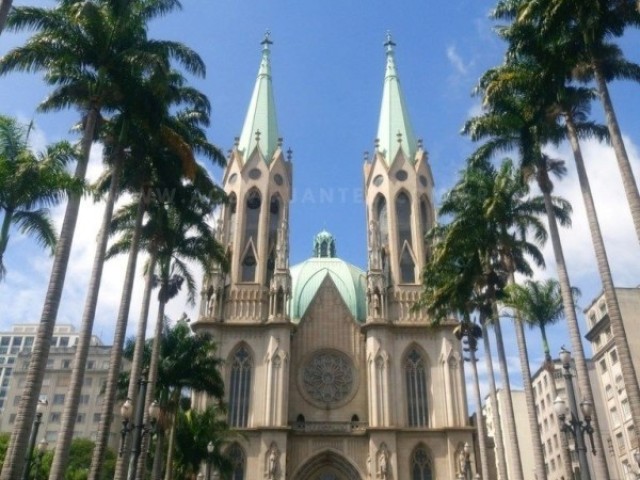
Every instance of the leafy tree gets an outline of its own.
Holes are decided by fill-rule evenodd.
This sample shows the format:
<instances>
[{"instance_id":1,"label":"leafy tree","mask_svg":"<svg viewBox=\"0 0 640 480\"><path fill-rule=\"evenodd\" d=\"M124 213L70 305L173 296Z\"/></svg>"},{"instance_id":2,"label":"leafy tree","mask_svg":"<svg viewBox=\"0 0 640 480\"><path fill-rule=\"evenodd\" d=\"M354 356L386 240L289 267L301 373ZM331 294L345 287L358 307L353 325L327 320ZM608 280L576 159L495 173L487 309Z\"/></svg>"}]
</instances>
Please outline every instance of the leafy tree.
<instances>
[{"instance_id":1,"label":"leafy tree","mask_svg":"<svg viewBox=\"0 0 640 480\"><path fill-rule=\"evenodd\" d=\"M23 233L32 236L42 246L48 249L53 253L57 238L49 213L48 207L58 204L69 190L76 192L81 191L81 182L76 182L66 171L66 165L75 159L75 152L69 143L62 142L49 146L45 152L37 154L31 151L28 146L28 134L31 127L24 126L13 118L0 115L0 211L4 215L0 229L0 281L5 277L6 269L3 258L7 250L12 224Z\"/></svg>"}]
</instances>

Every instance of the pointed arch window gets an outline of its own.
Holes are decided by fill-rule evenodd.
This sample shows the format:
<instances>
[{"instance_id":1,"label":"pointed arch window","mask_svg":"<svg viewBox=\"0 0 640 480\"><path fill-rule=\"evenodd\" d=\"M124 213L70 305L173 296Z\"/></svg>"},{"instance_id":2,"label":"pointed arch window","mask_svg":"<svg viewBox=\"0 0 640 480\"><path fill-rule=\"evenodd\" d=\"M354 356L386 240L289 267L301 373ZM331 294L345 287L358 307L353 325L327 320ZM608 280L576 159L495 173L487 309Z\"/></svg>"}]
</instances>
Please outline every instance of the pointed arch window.
<instances>
[{"instance_id":1,"label":"pointed arch window","mask_svg":"<svg viewBox=\"0 0 640 480\"><path fill-rule=\"evenodd\" d=\"M230 380L229 415L229 424L233 427L246 427L248 423L248 419L250 400L250 392L253 362L252 357L246 346L242 345L234 353L232 361Z\"/></svg>"},{"instance_id":2,"label":"pointed arch window","mask_svg":"<svg viewBox=\"0 0 640 480\"><path fill-rule=\"evenodd\" d=\"M388 244L388 220L387 205L385 197L379 194L375 203L375 211L376 219L378 223L381 244L384 246Z\"/></svg>"},{"instance_id":3,"label":"pointed arch window","mask_svg":"<svg viewBox=\"0 0 640 480\"><path fill-rule=\"evenodd\" d=\"M232 471L231 480L245 480L246 456L244 451L241 446L234 442L228 449L226 453L227 458L229 459L232 467Z\"/></svg>"},{"instance_id":4,"label":"pointed arch window","mask_svg":"<svg viewBox=\"0 0 640 480\"><path fill-rule=\"evenodd\" d=\"M227 207L227 213L228 237L227 241L230 243L233 242L235 235L236 228L236 224L237 200L236 195L232 192L229 196Z\"/></svg>"},{"instance_id":5,"label":"pointed arch window","mask_svg":"<svg viewBox=\"0 0 640 480\"><path fill-rule=\"evenodd\" d=\"M406 397L407 401L408 425L412 427L426 427L428 414L427 407L427 392L425 363L423 358L416 348L412 348L408 353L404 362Z\"/></svg>"},{"instance_id":6,"label":"pointed arch window","mask_svg":"<svg viewBox=\"0 0 640 480\"><path fill-rule=\"evenodd\" d=\"M430 203L426 197L422 197L420 203L420 211L422 234L422 239L424 243L425 247L425 259L426 261L428 244L426 240L426 236L429 231L431 227L431 217L432 219Z\"/></svg>"},{"instance_id":7,"label":"pointed arch window","mask_svg":"<svg viewBox=\"0 0 640 480\"><path fill-rule=\"evenodd\" d=\"M418 446L411 455L411 464L412 480L433 480L432 465L431 460L426 450L423 446Z\"/></svg>"},{"instance_id":8,"label":"pointed arch window","mask_svg":"<svg viewBox=\"0 0 640 480\"><path fill-rule=\"evenodd\" d=\"M411 202L410 198L405 192L401 192L396 198L396 210L397 232L399 254L400 274L400 279L402 283L415 283L415 261L412 250L411 208Z\"/></svg>"},{"instance_id":9,"label":"pointed arch window","mask_svg":"<svg viewBox=\"0 0 640 480\"><path fill-rule=\"evenodd\" d=\"M245 220L244 243L242 262L241 266L242 268L241 278L243 282L255 282L257 259L256 247L258 240L258 233L260 213L262 200L259 192L254 189L247 194Z\"/></svg>"}]
</instances>

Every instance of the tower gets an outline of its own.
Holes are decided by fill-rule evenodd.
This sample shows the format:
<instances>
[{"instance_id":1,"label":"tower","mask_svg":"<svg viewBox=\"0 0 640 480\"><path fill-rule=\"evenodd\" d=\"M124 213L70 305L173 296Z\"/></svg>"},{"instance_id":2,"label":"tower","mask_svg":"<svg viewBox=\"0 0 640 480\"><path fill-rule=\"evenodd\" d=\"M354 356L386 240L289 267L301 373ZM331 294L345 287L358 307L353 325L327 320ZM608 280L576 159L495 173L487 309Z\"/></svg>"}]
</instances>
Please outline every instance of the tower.
<instances>
[{"instance_id":1,"label":"tower","mask_svg":"<svg viewBox=\"0 0 640 480\"><path fill-rule=\"evenodd\" d=\"M228 421L231 427L245 431L246 441L229 446L236 470L233 478L247 478L247 468L258 469L264 472L264 478L278 478L284 467L287 435L283 432L286 420L287 387L290 331L291 325L286 307L289 301L291 283L288 260L289 243L288 215L292 184L291 151L283 152L282 139L279 135L271 74L271 40L268 32L262 42L262 56L255 84L241 133L230 152L222 181L228 200L222 210L217 229L218 240L226 246L230 263L228 273L223 272L219 265L214 265L210 276L204 280L199 319L193 325L194 332L210 332L220 345L218 353L225 361L223 376L227 393ZM208 400L202 394L195 399L196 406L204 409Z\"/></svg>"}]
</instances>

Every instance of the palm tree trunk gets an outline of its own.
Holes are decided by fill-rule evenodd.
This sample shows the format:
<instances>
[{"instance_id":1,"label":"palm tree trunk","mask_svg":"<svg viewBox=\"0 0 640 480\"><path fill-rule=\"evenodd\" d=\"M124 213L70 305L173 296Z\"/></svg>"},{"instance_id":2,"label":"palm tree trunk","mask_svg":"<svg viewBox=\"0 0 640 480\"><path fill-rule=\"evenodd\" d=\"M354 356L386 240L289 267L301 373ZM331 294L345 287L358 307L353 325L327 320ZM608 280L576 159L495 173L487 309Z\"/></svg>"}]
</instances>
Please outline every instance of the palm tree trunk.
<instances>
[{"instance_id":1,"label":"palm tree trunk","mask_svg":"<svg viewBox=\"0 0 640 480\"><path fill-rule=\"evenodd\" d=\"M12 5L12 0L0 0L0 35L4 29L8 15Z\"/></svg>"},{"instance_id":2,"label":"palm tree trunk","mask_svg":"<svg viewBox=\"0 0 640 480\"><path fill-rule=\"evenodd\" d=\"M150 480L161 480L161 473L164 442L165 435L163 430L161 430L157 433L156 440L155 451L153 461L153 465Z\"/></svg>"},{"instance_id":3,"label":"palm tree trunk","mask_svg":"<svg viewBox=\"0 0 640 480\"><path fill-rule=\"evenodd\" d=\"M487 327L485 321L482 322L483 338L483 343L485 355L485 359L489 381L495 441L496 460L497 462L498 480L509 480L507 470L505 450L501 424L498 400L490 344Z\"/></svg>"},{"instance_id":4,"label":"palm tree trunk","mask_svg":"<svg viewBox=\"0 0 640 480\"><path fill-rule=\"evenodd\" d=\"M158 367L161 351L160 353L164 322L164 315L166 302L161 300L159 303L155 330L148 376L148 381L145 399L138 399L145 402L143 425L150 426L149 407L155 399L156 384L158 377ZM142 439L139 458L137 467L129 467L132 468L137 468L135 479L141 479L145 478L146 462L149 444L149 435L144 435Z\"/></svg>"},{"instance_id":5,"label":"palm tree trunk","mask_svg":"<svg viewBox=\"0 0 640 480\"><path fill-rule=\"evenodd\" d=\"M127 397L131 399L131 404L135 406L138 396L138 391L139 385L137 379L139 379L142 373L142 360L144 352L145 338L147 331L147 321L149 317L149 306L151 303L151 290L153 290L153 273L155 269L156 261L156 256L155 252L151 252L149 259L147 275L144 287L144 292L142 296L142 307L140 311L140 319L138 322L138 328L136 336L136 344L133 353L133 359L131 363L131 373L129 377L129 385L127 393ZM126 469L131 447L131 435L125 436L124 454L118 457L116 461L116 472L113 479L125 478L127 474Z\"/></svg>"},{"instance_id":6,"label":"palm tree trunk","mask_svg":"<svg viewBox=\"0 0 640 480\"><path fill-rule=\"evenodd\" d=\"M637 237L640 242L640 194L633 173L627 152L625 147L615 111L613 107L606 80L596 61L594 61L594 74L600 98L604 108L605 116L612 144L616 157L622 178L622 182L630 209Z\"/></svg>"},{"instance_id":7,"label":"palm tree trunk","mask_svg":"<svg viewBox=\"0 0 640 480\"><path fill-rule=\"evenodd\" d=\"M512 447L512 453L511 457L512 463L512 476L509 480L523 480L523 475L517 431L515 425L515 417L513 409L512 397L505 350L499 318L496 317L496 321L493 325L496 339L496 348L499 360L499 367L506 400L504 405L506 416L507 437Z\"/></svg>"},{"instance_id":8,"label":"palm tree trunk","mask_svg":"<svg viewBox=\"0 0 640 480\"><path fill-rule=\"evenodd\" d=\"M91 345L93 328L107 245L109 237L109 229L116 199L118 195L122 166L124 159L123 154L117 153L112 167L110 187L107 198L101 226L97 240L97 244L88 291L81 323L81 327L75 353L69 389L65 401L60 432L58 436L49 476L49 480L62 480L66 471L80 399L89 349Z\"/></svg>"},{"instance_id":9,"label":"palm tree trunk","mask_svg":"<svg viewBox=\"0 0 640 480\"><path fill-rule=\"evenodd\" d=\"M4 272L6 271L4 264L4 254L6 250L8 244L10 227L13 217L13 210L9 209L5 209L2 225L0 231L0 280L2 280L4 276Z\"/></svg>"},{"instance_id":10,"label":"palm tree trunk","mask_svg":"<svg viewBox=\"0 0 640 480\"><path fill-rule=\"evenodd\" d=\"M42 384L63 288L81 200L80 194L70 194L65 212L63 223L56 249L49 283L45 298L39 327L35 338L21 399L2 470L0 480L13 480L21 476L24 466L24 455L31 429ZM86 173L90 151L100 109L93 105L88 112L81 142L80 155L75 172L75 178L84 180Z\"/></svg>"},{"instance_id":11,"label":"palm tree trunk","mask_svg":"<svg viewBox=\"0 0 640 480\"><path fill-rule=\"evenodd\" d=\"M476 347L477 340L474 338L469 340L470 362L472 367L472 371L474 383L474 391L477 416L477 427L478 443L480 458L482 478L489 479L489 474L487 453L486 440L486 431L484 419L482 412L482 399L480 389L477 366Z\"/></svg>"},{"instance_id":12,"label":"palm tree trunk","mask_svg":"<svg viewBox=\"0 0 640 480\"><path fill-rule=\"evenodd\" d=\"M111 427L116 396L118 379L120 372L122 360L122 353L126 332L137 263L142 223L145 209L141 194L138 207L125 276L114 336L113 344L110 355L109 369L106 382L106 389L104 393L103 405L96 443L93 451L91 465L88 480L99 480L102 473L103 464L111 432ZM132 369L131 374L138 378L138 371Z\"/></svg>"},{"instance_id":13,"label":"palm tree trunk","mask_svg":"<svg viewBox=\"0 0 640 480\"><path fill-rule=\"evenodd\" d=\"M175 439L178 410L179 406L176 406L175 411L173 415L173 419L169 434L168 444L166 449L167 455L165 469L165 473L164 480L173 480L173 455Z\"/></svg>"},{"instance_id":14,"label":"palm tree trunk","mask_svg":"<svg viewBox=\"0 0 640 480\"><path fill-rule=\"evenodd\" d=\"M566 123L576 165L580 185L595 253L598 270L602 282L608 314L614 340L617 350L628 399L637 434L640 423L640 390L625 330L614 284L591 190L578 138L573 119L567 116Z\"/></svg>"},{"instance_id":15,"label":"palm tree trunk","mask_svg":"<svg viewBox=\"0 0 640 480\"><path fill-rule=\"evenodd\" d=\"M520 362L523 385L527 407L527 414L529 423L533 452L535 472L535 478L538 480L546 480L547 478L542 447L541 434L536 412L536 408L530 369L526 340L523 323L519 313L516 312L515 325L515 330ZM509 283L515 283L512 273Z\"/></svg>"},{"instance_id":16,"label":"palm tree trunk","mask_svg":"<svg viewBox=\"0 0 640 480\"><path fill-rule=\"evenodd\" d=\"M564 311L570 338L577 375L578 385L583 399L595 404L584 353L584 349L577 319L572 291L555 216L550 192L548 187L551 183L546 172L546 166L539 166L539 173L538 182L543 195L549 227L549 231L555 258ZM596 448L600 454L595 456L593 460L595 477L599 480L609 480L609 475L605 460L604 449L601 435L597 433L594 437ZM592 425L596 432L601 432L595 408L592 417Z\"/></svg>"}]
</instances>

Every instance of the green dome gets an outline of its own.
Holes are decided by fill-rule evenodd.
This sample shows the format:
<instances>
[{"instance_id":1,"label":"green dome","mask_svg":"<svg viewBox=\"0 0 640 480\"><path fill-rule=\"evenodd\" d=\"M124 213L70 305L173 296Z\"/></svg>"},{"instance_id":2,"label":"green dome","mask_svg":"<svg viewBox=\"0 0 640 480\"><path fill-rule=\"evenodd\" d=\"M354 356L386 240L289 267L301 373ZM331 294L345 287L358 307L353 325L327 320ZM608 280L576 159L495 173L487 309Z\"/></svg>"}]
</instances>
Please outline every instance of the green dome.
<instances>
[{"instance_id":1,"label":"green dome","mask_svg":"<svg viewBox=\"0 0 640 480\"><path fill-rule=\"evenodd\" d=\"M315 237L314 244L314 257L292 267L291 266L292 292L290 306L290 318L295 323L299 323L324 280L329 275L354 318L361 323L366 322L366 276L364 271L355 266L335 257L335 238L329 233L324 230Z\"/></svg>"}]
</instances>

